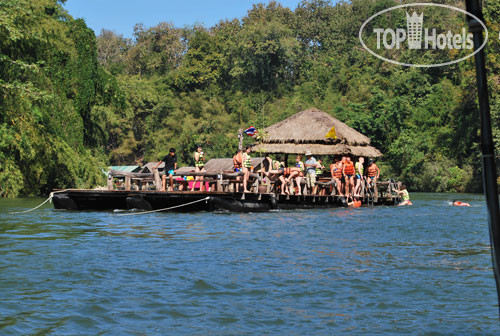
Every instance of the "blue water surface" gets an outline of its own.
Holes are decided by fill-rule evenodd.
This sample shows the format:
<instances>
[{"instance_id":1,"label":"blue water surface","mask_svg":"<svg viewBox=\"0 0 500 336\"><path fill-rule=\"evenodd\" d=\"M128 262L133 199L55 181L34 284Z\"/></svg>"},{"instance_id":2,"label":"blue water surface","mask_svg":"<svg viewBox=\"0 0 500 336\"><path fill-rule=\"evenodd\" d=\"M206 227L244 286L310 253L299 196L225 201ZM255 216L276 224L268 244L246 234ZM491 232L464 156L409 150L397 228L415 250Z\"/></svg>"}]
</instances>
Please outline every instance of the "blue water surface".
<instances>
[{"instance_id":1,"label":"blue water surface","mask_svg":"<svg viewBox=\"0 0 500 336\"><path fill-rule=\"evenodd\" d=\"M160 213L118 217L118 213L56 211L47 206L31 213L11 215L7 212L31 208L44 199L0 200L0 335L317 335L471 335L500 334L496 291L491 264L486 209L481 195L411 194L415 206L271 212L255 214L197 213L192 214ZM447 202L454 199L471 202L471 208L451 207Z\"/></svg>"}]
</instances>

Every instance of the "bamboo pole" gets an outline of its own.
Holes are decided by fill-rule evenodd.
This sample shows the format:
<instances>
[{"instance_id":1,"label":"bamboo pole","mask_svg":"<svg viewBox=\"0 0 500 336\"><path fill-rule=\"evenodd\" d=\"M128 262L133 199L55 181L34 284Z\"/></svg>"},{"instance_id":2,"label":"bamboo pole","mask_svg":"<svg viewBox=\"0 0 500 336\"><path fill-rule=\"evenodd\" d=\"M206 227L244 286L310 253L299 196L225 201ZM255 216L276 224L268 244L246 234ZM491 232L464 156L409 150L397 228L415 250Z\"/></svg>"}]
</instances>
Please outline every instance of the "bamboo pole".
<instances>
[{"instance_id":1,"label":"bamboo pole","mask_svg":"<svg viewBox=\"0 0 500 336\"><path fill-rule=\"evenodd\" d=\"M153 168L153 172L155 184L156 190L158 191L162 189L162 184L160 176L157 168Z\"/></svg>"},{"instance_id":2,"label":"bamboo pole","mask_svg":"<svg viewBox=\"0 0 500 336\"><path fill-rule=\"evenodd\" d=\"M243 150L243 129L239 129L238 132L239 145L238 147L240 151Z\"/></svg>"},{"instance_id":3,"label":"bamboo pole","mask_svg":"<svg viewBox=\"0 0 500 336\"><path fill-rule=\"evenodd\" d=\"M482 156L483 178L483 184L489 216L488 216L492 261L497 291L497 299L500 304L500 276L499 272L500 252L500 218L498 192L497 180L493 140L492 133L487 81L484 50L482 49L475 54L476 71L478 95L481 123L481 140ZM477 20L467 15L467 20L469 25L469 29L473 34L474 49L478 50L483 42L483 28ZM466 0L466 10L483 21L482 10L478 0Z\"/></svg>"},{"instance_id":4,"label":"bamboo pole","mask_svg":"<svg viewBox=\"0 0 500 336\"><path fill-rule=\"evenodd\" d=\"M126 191L130 191L131 189L131 177L129 176L125 176L125 189Z\"/></svg>"},{"instance_id":5,"label":"bamboo pole","mask_svg":"<svg viewBox=\"0 0 500 336\"><path fill-rule=\"evenodd\" d=\"M107 183L107 188L108 190L112 190L114 189L113 182L113 178L111 174L109 173L108 172Z\"/></svg>"}]
</instances>

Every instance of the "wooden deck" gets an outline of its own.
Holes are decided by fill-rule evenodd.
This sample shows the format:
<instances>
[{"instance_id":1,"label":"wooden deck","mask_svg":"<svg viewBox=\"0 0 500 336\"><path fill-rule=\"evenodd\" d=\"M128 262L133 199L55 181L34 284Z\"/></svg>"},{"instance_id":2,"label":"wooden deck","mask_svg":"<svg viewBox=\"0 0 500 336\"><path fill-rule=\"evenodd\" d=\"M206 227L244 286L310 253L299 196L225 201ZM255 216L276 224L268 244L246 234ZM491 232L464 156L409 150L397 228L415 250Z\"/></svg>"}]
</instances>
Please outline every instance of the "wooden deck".
<instances>
[{"instance_id":1,"label":"wooden deck","mask_svg":"<svg viewBox=\"0 0 500 336\"><path fill-rule=\"evenodd\" d=\"M175 207L174 211L183 212L210 211L222 210L236 212L255 212L275 210L330 208L347 207L345 197L326 195L322 196L316 195L277 195L269 193L213 192L204 192L176 191L172 192L156 191L97 190L77 189L56 190L53 196L53 204L56 209L77 210L90 211L88 210L111 211L117 209L138 209L148 211ZM399 198L386 195L382 195L375 200L366 197L361 199L363 206L395 205L401 202Z\"/></svg>"}]
</instances>

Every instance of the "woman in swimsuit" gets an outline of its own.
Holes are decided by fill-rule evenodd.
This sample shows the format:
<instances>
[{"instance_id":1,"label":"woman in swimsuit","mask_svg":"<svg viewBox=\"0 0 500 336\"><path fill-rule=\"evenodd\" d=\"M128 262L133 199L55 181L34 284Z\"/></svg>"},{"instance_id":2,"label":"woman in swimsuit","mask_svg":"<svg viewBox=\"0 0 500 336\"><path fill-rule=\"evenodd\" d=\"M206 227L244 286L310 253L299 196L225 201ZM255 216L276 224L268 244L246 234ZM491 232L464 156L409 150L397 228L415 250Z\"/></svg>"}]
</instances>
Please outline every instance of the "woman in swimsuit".
<instances>
[{"instance_id":1,"label":"woman in swimsuit","mask_svg":"<svg viewBox=\"0 0 500 336\"><path fill-rule=\"evenodd\" d=\"M204 153L203 153L201 145L198 145L196 150L193 156L195 165L195 172L204 172L205 170L204 165L205 167L205 160ZM203 176L196 176L194 180L198 182L193 183L193 185L190 191L194 191L195 187L199 182L200 186L200 191L204 191L203 180Z\"/></svg>"},{"instance_id":2,"label":"woman in swimsuit","mask_svg":"<svg viewBox=\"0 0 500 336\"><path fill-rule=\"evenodd\" d=\"M304 176L304 164L301 160L303 156L299 155L296 158L296 162L295 167L290 168L290 176L287 178L287 182L290 183L290 187L293 188L293 182L294 180L297 184L297 195L301 195L301 182Z\"/></svg>"}]
</instances>

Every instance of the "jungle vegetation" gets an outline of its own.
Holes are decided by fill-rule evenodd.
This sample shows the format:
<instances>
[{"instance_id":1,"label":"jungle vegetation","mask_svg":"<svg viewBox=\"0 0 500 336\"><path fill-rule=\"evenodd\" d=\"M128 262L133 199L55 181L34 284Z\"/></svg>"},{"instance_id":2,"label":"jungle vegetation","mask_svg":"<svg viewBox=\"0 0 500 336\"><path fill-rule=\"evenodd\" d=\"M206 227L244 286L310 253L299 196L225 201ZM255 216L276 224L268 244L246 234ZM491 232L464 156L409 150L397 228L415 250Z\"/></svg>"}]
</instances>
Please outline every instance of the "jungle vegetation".
<instances>
[{"instance_id":1,"label":"jungle vegetation","mask_svg":"<svg viewBox=\"0 0 500 336\"><path fill-rule=\"evenodd\" d=\"M133 38L126 38L106 29L95 34L82 19L72 18L64 8L64 0L0 0L0 196L11 197L48 193L52 188L91 187L105 183L103 171L108 165L135 164L139 162L158 161L172 147L176 147L182 164L190 164L195 144L203 144L208 157L230 157L235 152L238 142L236 130L250 126L263 128L309 107L316 107L338 118L371 138L373 144L385 154L380 163L384 177L393 177L404 181L412 191L479 191L481 187L481 164L478 132L479 124L473 59L440 68L407 68L385 62L367 53L359 44L358 31L364 20L376 12L400 3L393 0L358 0L334 2L326 0L304 0L293 10L274 2L254 5L243 19L224 20L212 27L199 26L177 27L166 21L152 27L136 24ZM500 154L500 49L498 37L500 12L500 0L491 0L484 5L485 19L492 36L486 47L496 154ZM462 2L446 2L463 8Z\"/></svg>"}]
</instances>

